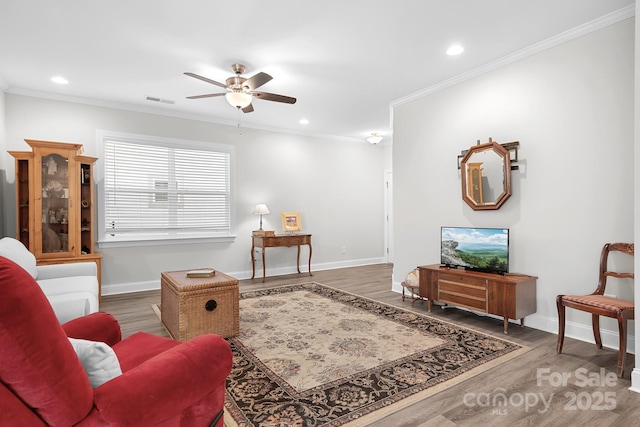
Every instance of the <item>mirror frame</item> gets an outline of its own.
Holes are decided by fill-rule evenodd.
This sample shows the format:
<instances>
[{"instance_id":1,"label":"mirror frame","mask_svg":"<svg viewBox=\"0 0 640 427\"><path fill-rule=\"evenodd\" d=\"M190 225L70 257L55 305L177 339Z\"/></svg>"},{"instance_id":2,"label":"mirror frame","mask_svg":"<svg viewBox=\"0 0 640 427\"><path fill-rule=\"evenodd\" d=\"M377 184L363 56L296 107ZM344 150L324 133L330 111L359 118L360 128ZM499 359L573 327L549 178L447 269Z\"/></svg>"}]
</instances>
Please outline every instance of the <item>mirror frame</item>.
<instances>
[{"instance_id":1,"label":"mirror frame","mask_svg":"<svg viewBox=\"0 0 640 427\"><path fill-rule=\"evenodd\" d=\"M462 192L462 199L474 210L497 210L502 206L511 195L511 164L509 151L493 140L492 142L476 145L470 148L462 159L461 164ZM503 167L503 192L492 202L479 203L469 196L467 185L467 164L474 153L484 152L486 151L492 151L502 159Z\"/></svg>"}]
</instances>

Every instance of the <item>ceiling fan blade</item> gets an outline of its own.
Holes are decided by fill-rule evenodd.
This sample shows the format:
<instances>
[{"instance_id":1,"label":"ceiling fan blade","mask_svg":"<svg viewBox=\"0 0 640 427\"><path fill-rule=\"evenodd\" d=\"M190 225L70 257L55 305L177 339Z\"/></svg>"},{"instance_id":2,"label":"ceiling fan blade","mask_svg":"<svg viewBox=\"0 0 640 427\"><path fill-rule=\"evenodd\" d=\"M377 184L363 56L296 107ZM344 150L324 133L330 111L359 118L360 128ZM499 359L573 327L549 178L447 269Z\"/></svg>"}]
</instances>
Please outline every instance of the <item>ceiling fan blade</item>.
<instances>
[{"instance_id":1,"label":"ceiling fan blade","mask_svg":"<svg viewBox=\"0 0 640 427\"><path fill-rule=\"evenodd\" d=\"M273 79L270 75L263 72L260 72L245 81L242 85L249 88L249 90L253 90L263 85Z\"/></svg>"},{"instance_id":2,"label":"ceiling fan blade","mask_svg":"<svg viewBox=\"0 0 640 427\"><path fill-rule=\"evenodd\" d=\"M198 79L217 86L224 88L226 88L226 85L202 76L193 73L187 72L184 73L184 74L191 77Z\"/></svg>"},{"instance_id":3,"label":"ceiling fan blade","mask_svg":"<svg viewBox=\"0 0 640 427\"><path fill-rule=\"evenodd\" d=\"M249 113L254 111L252 104L249 104L248 106L242 109L243 113Z\"/></svg>"},{"instance_id":4,"label":"ceiling fan blade","mask_svg":"<svg viewBox=\"0 0 640 427\"><path fill-rule=\"evenodd\" d=\"M224 93L214 93L212 94L208 94L192 96L185 97L188 99L197 99L213 97L223 96L226 94Z\"/></svg>"},{"instance_id":5,"label":"ceiling fan blade","mask_svg":"<svg viewBox=\"0 0 640 427\"><path fill-rule=\"evenodd\" d=\"M298 100L292 97L281 95L263 92L252 92L252 95L260 99L271 101L293 104Z\"/></svg>"}]
</instances>

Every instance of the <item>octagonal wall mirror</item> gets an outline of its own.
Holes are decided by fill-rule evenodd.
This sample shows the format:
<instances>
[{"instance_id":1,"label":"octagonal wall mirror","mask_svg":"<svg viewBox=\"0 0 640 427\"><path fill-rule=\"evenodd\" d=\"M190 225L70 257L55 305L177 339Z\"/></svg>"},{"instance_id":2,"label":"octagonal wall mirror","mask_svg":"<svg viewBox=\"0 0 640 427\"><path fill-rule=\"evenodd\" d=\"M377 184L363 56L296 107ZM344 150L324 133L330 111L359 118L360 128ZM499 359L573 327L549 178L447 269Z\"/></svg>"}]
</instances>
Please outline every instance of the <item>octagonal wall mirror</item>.
<instances>
[{"instance_id":1,"label":"octagonal wall mirror","mask_svg":"<svg viewBox=\"0 0 640 427\"><path fill-rule=\"evenodd\" d=\"M511 195L511 185L510 181L511 169L511 164L509 151L493 140L492 142L476 145L469 149L461 162L462 198L473 210L498 210Z\"/></svg>"}]
</instances>

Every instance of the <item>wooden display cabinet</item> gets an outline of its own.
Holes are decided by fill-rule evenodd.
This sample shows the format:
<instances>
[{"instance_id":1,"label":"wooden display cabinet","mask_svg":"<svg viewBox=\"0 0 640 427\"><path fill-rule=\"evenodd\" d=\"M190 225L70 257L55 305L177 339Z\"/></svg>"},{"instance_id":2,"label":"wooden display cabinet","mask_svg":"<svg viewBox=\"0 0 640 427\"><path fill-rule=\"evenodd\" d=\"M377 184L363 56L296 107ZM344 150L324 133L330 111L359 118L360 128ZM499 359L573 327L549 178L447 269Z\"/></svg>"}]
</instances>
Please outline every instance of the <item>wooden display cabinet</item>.
<instances>
[{"instance_id":1,"label":"wooden display cabinet","mask_svg":"<svg viewBox=\"0 0 640 427\"><path fill-rule=\"evenodd\" d=\"M78 262L95 262L97 266L98 280L101 285L101 253L94 250L94 217L93 164L98 159L82 155L83 146L79 144L31 140L25 140L33 150L29 152L17 151L8 151L16 159L16 202L17 238L34 254L39 265Z\"/></svg>"},{"instance_id":2,"label":"wooden display cabinet","mask_svg":"<svg viewBox=\"0 0 640 427\"><path fill-rule=\"evenodd\" d=\"M428 308L431 312L432 301L439 301L454 306L467 308L474 311L486 313L502 317L504 333L508 333L508 319L520 320L521 326L524 326L524 317L536 312L536 277L514 273L504 275L464 270L437 265L419 266L419 292L421 297L427 299Z\"/></svg>"}]
</instances>

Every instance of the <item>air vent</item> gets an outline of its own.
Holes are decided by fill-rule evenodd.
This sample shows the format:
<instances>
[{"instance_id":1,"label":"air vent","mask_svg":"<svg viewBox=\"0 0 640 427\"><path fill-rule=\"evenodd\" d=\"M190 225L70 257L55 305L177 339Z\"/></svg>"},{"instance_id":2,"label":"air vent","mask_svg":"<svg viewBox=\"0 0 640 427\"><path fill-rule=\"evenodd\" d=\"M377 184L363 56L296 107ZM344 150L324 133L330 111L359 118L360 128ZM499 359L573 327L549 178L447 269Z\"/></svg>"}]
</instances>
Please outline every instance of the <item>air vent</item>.
<instances>
[{"instance_id":1,"label":"air vent","mask_svg":"<svg viewBox=\"0 0 640 427\"><path fill-rule=\"evenodd\" d=\"M175 104L175 101L173 100L165 99L156 97L148 96L147 95L146 100L150 101L163 103L168 104Z\"/></svg>"}]
</instances>

